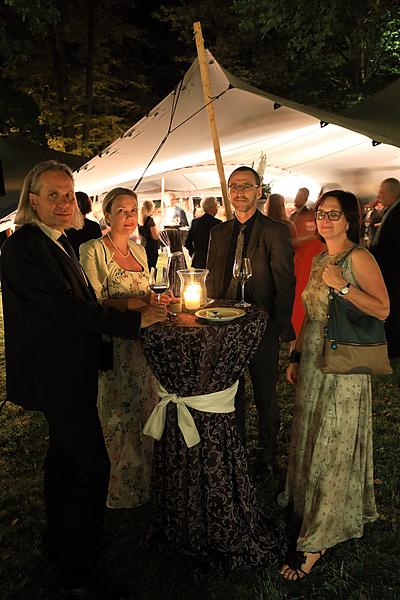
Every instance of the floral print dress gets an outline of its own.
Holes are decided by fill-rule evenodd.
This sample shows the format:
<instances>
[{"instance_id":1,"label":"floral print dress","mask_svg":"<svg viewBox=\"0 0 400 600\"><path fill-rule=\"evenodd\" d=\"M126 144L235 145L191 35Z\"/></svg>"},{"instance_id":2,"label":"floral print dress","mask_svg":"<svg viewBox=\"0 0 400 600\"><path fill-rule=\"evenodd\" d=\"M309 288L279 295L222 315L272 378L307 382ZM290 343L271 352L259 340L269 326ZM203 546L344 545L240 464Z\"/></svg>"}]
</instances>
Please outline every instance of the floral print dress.
<instances>
[{"instance_id":1,"label":"floral print dress","mask_svg":"<svg viewBox=\"0 0 400 600\"><path fill-rule=\"evenodd\" d=\"M142 430L158 399L154 386L154 380L139 341L119 338L113 338L113 370L99 375L98 410L111 463L111 471L107 502L109 508L128 508L138 506L149 500L153 444L152 438L143 435ZM112 259L108 265L109 275L103 284L102 291L102 298L117 298L142 295L148 291L148 272L125 271Z\"/></svg>"},{"instance_id":2,"label":"floral print dress","mask_svg":"<svg viewBox=\"0 0 400 600\"><path fill-rule=\"evenodd\" d=\"M286 489L279 497L278 501L283 507L293 500L294 518L301 525L296 550L312 552L331 547L345 540L363 536L363 524L377 519L373 485L372 406L370 375L345 375L323 374L318 367L322 351L328 299L328 288L322 281L322 272L328 262L338 262L340 255L333 257L324 252L314 259L309 281L303 293L303 300L308 316L298 377L295 412L293 422ZM358 286L351 269L351 255L349 255L342 266L344 277L353 285Z\"/></svg>"}]
</instances>

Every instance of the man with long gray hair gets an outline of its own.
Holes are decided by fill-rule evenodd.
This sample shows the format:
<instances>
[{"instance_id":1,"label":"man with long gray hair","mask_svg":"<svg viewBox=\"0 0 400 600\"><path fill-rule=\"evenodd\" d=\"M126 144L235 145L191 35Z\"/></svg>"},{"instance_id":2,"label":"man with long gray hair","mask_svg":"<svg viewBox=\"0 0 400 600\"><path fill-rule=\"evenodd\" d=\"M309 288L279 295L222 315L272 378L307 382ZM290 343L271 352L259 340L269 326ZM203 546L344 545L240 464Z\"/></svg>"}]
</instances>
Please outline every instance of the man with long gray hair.
<instances>
[{"instance_id":1,"label":"man with long gray hair","mask_svg":"<svg viewBox=\"0 0 400 600\"><path fill-rule=\"evenodd\" d=\"M101 349L101 334L120 337L136 338L140 329L165 318L165 308L150 304L141 313L104 308L97 302L95 294L64 233L67 228L82 226L82 217L75 198L73 176L69 166L53 161L36 164L25 179L16 216L17 230L4 244L1 256L2 284L5 338L7 400L30 410L41 410L49 425L49 443L44 466L44 491L47 519L47 528L43 546L56 562L57 598L93 599L98 597L95 587L95 571L109 479L109 461L96 407L98 371Z\"/></svg>"}]
</instances>

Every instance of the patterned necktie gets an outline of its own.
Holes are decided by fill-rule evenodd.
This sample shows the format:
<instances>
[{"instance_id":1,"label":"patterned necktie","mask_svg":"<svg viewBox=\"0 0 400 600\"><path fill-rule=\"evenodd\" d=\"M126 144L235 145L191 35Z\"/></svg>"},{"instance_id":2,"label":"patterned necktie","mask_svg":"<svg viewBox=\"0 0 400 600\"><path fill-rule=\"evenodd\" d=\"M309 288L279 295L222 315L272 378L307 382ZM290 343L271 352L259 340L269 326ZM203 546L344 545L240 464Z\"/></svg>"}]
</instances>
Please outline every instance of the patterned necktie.
<instances>
[{"instance_id":1,"label":"patterned necktie","mask_svg":"<svg viewBox=\"0 0 400 600\"><path fill-rule=\"evenodd\" d=\"M238 227L240 227L238 236L236 246L234 261L232 268L232 270L235 264L241 262L243 253L244 241L244 230L246 226L242 224ZM229 284L226 296L229 299L237 299L238 281L234 279L232 272L232 276L230 284Z\"/></svg>"}]
</instances>

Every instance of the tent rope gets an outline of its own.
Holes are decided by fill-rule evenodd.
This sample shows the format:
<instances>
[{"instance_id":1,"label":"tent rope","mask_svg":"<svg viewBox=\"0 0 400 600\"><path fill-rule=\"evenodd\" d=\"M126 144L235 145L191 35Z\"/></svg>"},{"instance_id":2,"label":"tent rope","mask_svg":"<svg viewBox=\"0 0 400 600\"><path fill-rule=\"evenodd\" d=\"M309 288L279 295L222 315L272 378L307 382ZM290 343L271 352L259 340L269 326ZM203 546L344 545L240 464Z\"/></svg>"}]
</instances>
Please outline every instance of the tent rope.
<instances>
[{"instance_id":1,"label":"tent rope","mask_svg":"<svg viewBox=\"0 0 400 600\"><path fill-rule=\"evenodd\" d=\"M171 109L171 116L167 132L163 139L148 163L139 179L132 190L136 191L143 179L147 171L164 145L170 135L203 110L210 104L219 98L232 88L231 84L226 90L224 90L219 94L211 98L209 102L204 105L175 127L172 128L173 121L181 92L184 80L182 79L174 91L174 98Z\"/></svg>"}]
</instances>

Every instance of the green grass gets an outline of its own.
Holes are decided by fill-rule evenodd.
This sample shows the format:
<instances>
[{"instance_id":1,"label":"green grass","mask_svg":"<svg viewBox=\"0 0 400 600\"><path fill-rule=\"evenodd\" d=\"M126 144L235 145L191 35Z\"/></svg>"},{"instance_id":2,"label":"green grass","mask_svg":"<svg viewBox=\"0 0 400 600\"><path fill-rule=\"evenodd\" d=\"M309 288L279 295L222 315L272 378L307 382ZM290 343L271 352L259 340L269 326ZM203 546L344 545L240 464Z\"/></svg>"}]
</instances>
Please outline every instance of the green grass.
<instances>
[{"instance_id":1,"label":"green grass","mask_svg":"<svg viewBox=\"0 0 400 600\"><path fill-rule=\"evenodd\" d=\"M327 600L399 600L400 547L399 536L400 509L399 502L399 417L400 361L395 361L394 375L373 379L375 476L377 480L376 495L380 520L366 527L363 539L348 541L333 548L318 568L303 582L287 583L272 569L262 569L249 573L237 572L227 576L216 573L202 573L194 560L176 556L155 557L142 547L141 539L151 518L151 510L145 507L129 510L107 511L105 531L107 546L101 566L129 587L134 600L280 600L288 599ZM40 538L44 523L44 506L42 496L42 464L47 442L47 429L43 417L37 413L28 413L7 403L0 414L0 600L45 600L50 598L48 566L40 551ZM294 389L286 383L284 376L285 352L283 352L281 377L278 386L282 415L278 463L281 472L273 483L258 490L260 503L274 512L279 519L283 516L274 501L283 484L294 397ZM4 397L5 369L3 349L3 329L0 323L0 404ZM256 415L254 407L250 405L248 421L249 447L256 444Z\"/></svg>"}]
</instances>

